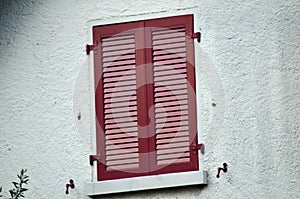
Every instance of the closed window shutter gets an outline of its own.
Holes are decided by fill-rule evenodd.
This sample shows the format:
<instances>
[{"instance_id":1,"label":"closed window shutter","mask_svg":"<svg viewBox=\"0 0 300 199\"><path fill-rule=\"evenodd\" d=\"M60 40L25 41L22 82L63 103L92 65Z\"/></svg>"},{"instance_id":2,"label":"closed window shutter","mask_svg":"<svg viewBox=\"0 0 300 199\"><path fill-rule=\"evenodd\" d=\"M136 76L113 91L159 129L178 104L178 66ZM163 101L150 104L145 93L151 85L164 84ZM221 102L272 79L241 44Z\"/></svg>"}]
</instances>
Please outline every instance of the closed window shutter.
<instances>
[{"instance_id":1,"label":"closed window shutter","mask_svg":"<svg viewBox=\"0 0 300 199\"><path fill-rule=\"evenodd\" d=\"M146 36L147 46L151 46L152 50L146 55L147 63L151 63L152 67L152 72L149 76L153 81L153 102L154 106L153 111L154 126L152 130L155 134L152 138L152 148L155 152L151 158L151 173L155 174L196 170L198 169L198 155L190 149L196 142L197 138L196 125L195 84L194 51L193 40L190 36L193 31L193 19L191 14L186 16L173 17L146 21Z\"/></svg>"},{"instance_id":2,"label":"closed window shutter","mask_svg":"<svg viewBox=\"0 0 300 199\"><path fill-rule=\"evenodd\" d=\"M142 59L140 52L135 51L140 44L140 33L138 30L140 23L130 23L129 25L123 24L95 28L94 34L99 36L95 42L99 44L94 52L95 56L95 79L98 79L96 90L96 106L97 118L99 122L97 126L97 149L101 159L98 163L98 179L102 180L138 176L143 174L147 170L144 166L140 153L143 146L139 138L138 119L137 80L137 65L139 65Z\"/></svg>"},{"instance_id":3,"label":"closed window shutter","mask_svg":"<svg viewBox=\"0 0 300 199\"><path fill-rule=\"evenodd\" d=\"M191 14L186 16L173 17L129 23L94 27L94 44L98 44L94 51L95 77L96 95L95 93L97 124L97 153L100 158L98 162L98 180L104 180L174 172L198 170L198 155L190 148L197 143L196 121L194 57L193 41L190 36L193 32L193 19Z\"/></svg>"}]
</instances>

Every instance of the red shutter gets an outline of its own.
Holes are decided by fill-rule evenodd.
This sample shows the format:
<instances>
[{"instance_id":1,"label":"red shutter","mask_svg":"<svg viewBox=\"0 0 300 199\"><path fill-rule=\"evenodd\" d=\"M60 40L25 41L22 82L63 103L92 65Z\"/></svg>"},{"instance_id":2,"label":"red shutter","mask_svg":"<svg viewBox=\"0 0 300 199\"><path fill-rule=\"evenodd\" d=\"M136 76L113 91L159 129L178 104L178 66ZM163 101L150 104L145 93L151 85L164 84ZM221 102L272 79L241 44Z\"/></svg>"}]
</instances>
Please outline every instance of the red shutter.
<instances>
[{"instance_id":1,"label":"red shutter","mask_svg":"<svg viewBox=\"0 0 300 199\"><path fill-rule=\"evenodd\" d=\"M149 76L153 81L152 98L154 106L153 111L153 115L154 125L152 129L153 133L152 140L152 150L156 152L151 154L151 173L154 174L198 170L198 155L191 150L191 145L196 144L197 137L196 126L195 84L194 51L193 40L191 36L193 32L193 20L192 15L184 15L186 16L172 17L146 21L146 42L147 47L151 46L152 51L147 51L146 59L147 63L151 63L153 72Z\"/></svg>"},{"instance_id":2,"label":"red shutter","mask_svg":"<svg viewBox=\"0 0 300 199\"><path fill-rule=\"evenodd\" d=\"M94 28L94 35L98 36L95 42L99 44L94 52L95 60L95 79L98 80L96 87L96 106L97 118L99 122L97 126L97 149L101 159L98 164L98 179L102 180L137 176L142 175L148 170L145 166L143 158L141 153L144 141L139 139L138 116L137 81L137 66L143 63L143 54L136 50L140 43L141 32L137 30L142 23L132 23L128 24L122 24L98 27Z\"/></svg>"},{"instance_id":3,"label":"red shutter","mask_svg":"<svg viewBox=\"0 0 300 199\"><path fill-rule=\"evenodd\" d=\"M191 151L191 144L195 145L197 140L196 123L194 49L191 37L193 30L193 19L191 14L183 16L112 25L94 27L94 44L98 44L94 50L95 78L96 96L95 94L97 123L97 153L100 158L98 162L98 180L103 180L175 172L198 170L198 154Z\"/></svg>"}]
</instances>

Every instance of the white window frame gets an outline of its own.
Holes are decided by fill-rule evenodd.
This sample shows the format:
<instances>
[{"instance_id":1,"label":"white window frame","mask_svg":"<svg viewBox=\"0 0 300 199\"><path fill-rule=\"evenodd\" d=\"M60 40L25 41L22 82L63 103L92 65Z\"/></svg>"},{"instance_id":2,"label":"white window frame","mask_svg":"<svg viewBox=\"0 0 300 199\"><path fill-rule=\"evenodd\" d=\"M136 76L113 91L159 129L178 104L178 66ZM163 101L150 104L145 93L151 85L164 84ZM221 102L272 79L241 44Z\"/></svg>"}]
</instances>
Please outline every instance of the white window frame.
<instances>
[{"instance_id":1,"label":"white window frame","mask_svg":"<svg viewBox=\"0 0 300 199\"><path fill-rule=\"evenodd\" d=\"M134 191L154 189L180 186L193 185L207 184L207 173L204 169L203 154L198 150L199 170L197 171L182 172L166 174L128 178L100 181L97 180L97 162L93 161L92 172L92 177L91 182L87 182L85 185L85 193L89 196L94 196L103 194L127 192ZM88 22L88 44L93 44L93 26L106 25L118 23L129 22L159 18L176 16L190 14L194 14L194 29L197 33L200 29L196 13L191 9L188 9L171 12L167 12L126 17L118 19L115 18L102 20L92 20ZM93 52L88 56L90 76L91 116L92 120L91 121L92 149L94 154L97 154L96 137L95 107L94 78L94 61ZM196 39L194 41L195 55L199 55L200 51L200 46ZM195 68L200 67L200 60L199 56L195 56ZM201 116L198 107L197 112L197 129L199 129L199 117ZM196 70L196 90L200 77L200 73L199 75ZM200 103L198 91L196 94L196 106ZM202 143L201 133L198 132L198 143Z\"/></svg>"}]
</instances>

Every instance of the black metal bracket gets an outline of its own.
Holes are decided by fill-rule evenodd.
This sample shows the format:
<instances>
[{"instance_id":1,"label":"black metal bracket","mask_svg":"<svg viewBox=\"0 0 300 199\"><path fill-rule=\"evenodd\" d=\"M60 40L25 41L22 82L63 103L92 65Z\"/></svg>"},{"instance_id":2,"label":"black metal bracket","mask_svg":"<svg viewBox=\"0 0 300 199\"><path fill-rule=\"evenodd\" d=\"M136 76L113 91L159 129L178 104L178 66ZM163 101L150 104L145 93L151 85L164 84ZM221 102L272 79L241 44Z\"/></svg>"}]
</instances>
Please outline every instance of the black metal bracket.
<instances>
[{"instance_id":1,"label":"black metal bracket","mask_svg":"<svg viewBox=\"0 0 300 199\"><path fill-rule=\"evenodd\" d=\"M197 42L200 43L201 39L201 33L199 32L194 32L196 33L192 33L192 37L193 39L197 39Z\"/></svg>"},{"instance_id":2,"label":"black metal bracket","mask_svg":"<svg viewBox=\"0 0 300 199\"><path fill-rule=\"evenodd\" d=\"M220 173L222 170L225 174L228 170L227 165L226 163L223 163L223 167L218 167L218 172L216 176L218 179L220 177Z\"/></svg>"},{"instance_id":3,"label":"black metal bracket","mask_svg":"<svg viewBox=\"0 0 300 199\"><path fill-rule=\"evenodd\" d=\"M95 45L91 45L87 44L86 47L86 54L89 55L91 50L94 50L96 46Z\"/></svg>"},{"instance_id":4,"label":"black metal bracket","mask_svg":"<svg viewBox=\"0 0 300 199\"><path fill-rule=\"evenodd\" d=\"M69 180L69 184L66 184L66 192L64 193L69 194L69 188L74 189L75 187L74 181L71 179Z\"/></svg>"},{"instance_id":5,"label":"black metal bracket","mask_svg":"<svg viewBox=\"0 0 300 199\"><path fill-rule=\"evenodd\" d=\"M202 143L199 144L195 145L192 147L192 149L194 152L195 155L199 149L203 155L204 153L204 144Z\"/></svg>"},{"instance_id":6,"label":"black metal bracket","mask_svg":"<svg viewBox=\"0 0 300 199\"><path fill-rule=\"evenodd\" d=\"M96 161L98 161L96 162L100 161L100 155L90 155L89 157L90 165L93 166L93 162Z\"/></svg>"}]
</instances>

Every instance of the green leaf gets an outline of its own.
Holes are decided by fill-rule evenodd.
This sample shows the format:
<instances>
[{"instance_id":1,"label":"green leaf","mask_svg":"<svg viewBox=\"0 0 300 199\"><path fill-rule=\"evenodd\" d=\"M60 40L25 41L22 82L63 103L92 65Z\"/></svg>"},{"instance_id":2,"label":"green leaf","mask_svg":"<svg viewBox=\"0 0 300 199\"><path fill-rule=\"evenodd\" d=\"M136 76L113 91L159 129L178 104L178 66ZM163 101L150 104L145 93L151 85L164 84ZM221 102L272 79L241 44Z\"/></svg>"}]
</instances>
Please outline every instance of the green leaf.
<instances>
[{"instance_id":1,"label":"green leaf","mask_svg":"<svg viewBox=\"0 0 300 199\"><path fill-rule=\"evenodd\" d=\"M12 198L15 194L13 190L9 190L9 192Z\"/></svg>"},{"instance_id":2,"label":"green leaf","mask_svg":"<svg viewBox=\"0 0 300 199\"><path fill-rule=\"evenodd\" d=\"M26 188L22 188L21 191L24 191L22 192L29 190Z\"/></svg>"},{"instance_id":3,"label":"green leaf","mask_svg":"<svg viewBox=\"0 0 300 199\"><path fill-rule=\"evenodd\" d=\"M19 183L15 182L11 182L14 184L15 188L19 188Z\"/></svg>"}]
</instances>

